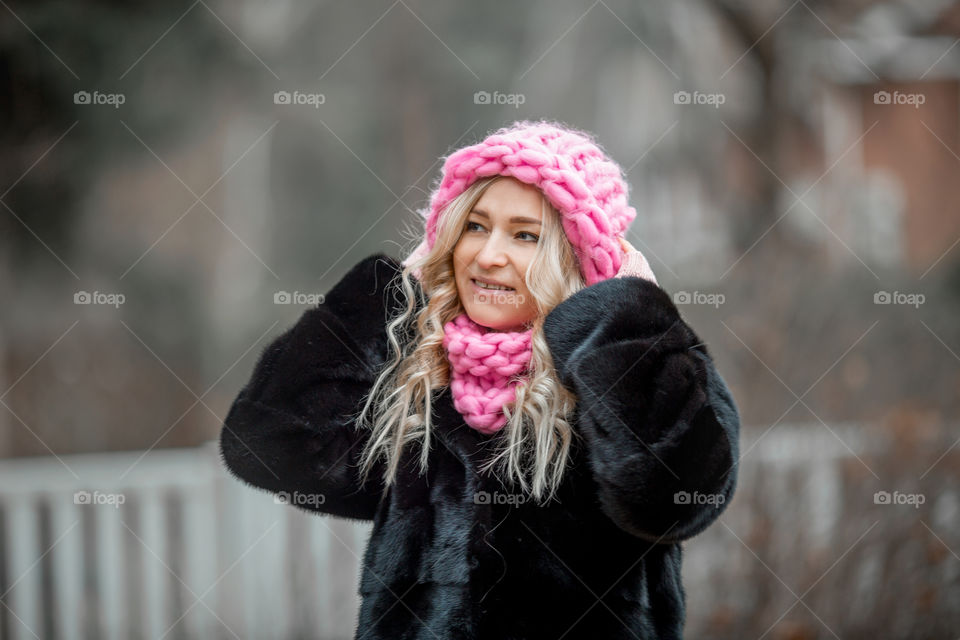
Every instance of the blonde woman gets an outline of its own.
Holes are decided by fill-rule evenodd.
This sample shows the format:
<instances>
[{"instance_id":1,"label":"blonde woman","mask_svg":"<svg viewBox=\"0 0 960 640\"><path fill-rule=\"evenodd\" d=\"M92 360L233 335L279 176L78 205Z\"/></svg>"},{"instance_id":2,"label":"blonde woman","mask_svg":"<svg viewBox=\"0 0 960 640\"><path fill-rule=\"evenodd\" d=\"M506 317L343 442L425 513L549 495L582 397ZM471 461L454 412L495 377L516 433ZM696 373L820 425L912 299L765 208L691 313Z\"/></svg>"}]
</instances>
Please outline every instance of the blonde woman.
<instances>
[{"instance_id":1,"label":"blonde woman","mask_svg":"<svg viewBox=\"0 0 960 640\"><path fill-rule=\"evenodd\" d=\"M558 123L521 121L449 155L425 213L424 234L418 246L402 263L382 253L361 261L300 321L263 351L251 379L233 403L220 437L224 463L237 478L271 491L314 495L302 508L340 517L374 520L359 587L362 600L356 638L530 639L539 638L681 638L685 612L680 543L711 525L732 498L737 482L739 412L705 345L680 316L669 295L660 288L644 257L623 239L635 216L622 171L588 134Z\"/></svg>"}]
</instances>

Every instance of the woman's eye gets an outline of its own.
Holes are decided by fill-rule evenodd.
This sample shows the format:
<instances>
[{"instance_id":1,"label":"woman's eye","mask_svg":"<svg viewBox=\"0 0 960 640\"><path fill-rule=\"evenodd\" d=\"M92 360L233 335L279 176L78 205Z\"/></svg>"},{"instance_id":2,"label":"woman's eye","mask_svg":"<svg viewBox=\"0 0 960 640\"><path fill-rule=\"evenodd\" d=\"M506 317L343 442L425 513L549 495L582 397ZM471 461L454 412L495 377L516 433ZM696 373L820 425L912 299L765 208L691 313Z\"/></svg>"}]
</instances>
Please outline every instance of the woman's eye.
<instances>
[{"instance_id":1,"label":"woman's eye","mask_svg":"<svg viewBox=\"0 0 960 640\"><path fill-rule=\"evenodd\" d=\"M465 226L466 231L475 231L474 226L478 230L483 231L484 227L480 224L472 221L468 221ZM524 236L529 236L530 240L529 241L534 243L538 242L539 238L538 236L532 233L528 232L521 232L517 234L518 239Z\"/></svg>"}]
</instances>

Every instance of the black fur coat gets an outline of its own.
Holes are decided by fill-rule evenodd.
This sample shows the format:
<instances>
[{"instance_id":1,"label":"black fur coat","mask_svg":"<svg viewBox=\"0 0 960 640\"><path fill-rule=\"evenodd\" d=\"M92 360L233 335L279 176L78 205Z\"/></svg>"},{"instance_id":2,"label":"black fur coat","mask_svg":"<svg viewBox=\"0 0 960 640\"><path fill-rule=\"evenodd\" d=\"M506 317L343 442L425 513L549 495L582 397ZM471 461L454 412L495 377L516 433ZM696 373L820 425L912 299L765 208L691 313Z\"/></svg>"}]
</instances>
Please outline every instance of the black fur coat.
<instances>
[{"instance_id":1,"label":"black fur coat","mask_svg":"<svg viewBox=\"0 0 960 640\"><path fill-rule=\"evenodd\" d=\"M635 277L610 279L581 290L552 310L545 321L546 337L563 384L579 395L575 426L583 438L575 449L559 498L546 505L520 499L478 468L499 435L485 436L465 424L446 390L434 402L434 429L427 476L418 475L413 445L406 450L397 484L381 502L382 481L374 474L361 488L356 466L364 441L348 416L357 413L378 369L388 356L385 322L399 302L397 261L381 253L361 261L328 293L323 304L305 311L298 323L263 350L251 379L233 403L221 432L221 453L228 470L247 483L270 491L322 495L302 508L345 518L374 520L359 587L362 600L356 638L525 639L681 638L686 598L681 579L682 541L701 532L716 519L733 496L737 477L739 413L704 344L681 318L668 294L651 282Z\"/></svg>"}]
</instances>

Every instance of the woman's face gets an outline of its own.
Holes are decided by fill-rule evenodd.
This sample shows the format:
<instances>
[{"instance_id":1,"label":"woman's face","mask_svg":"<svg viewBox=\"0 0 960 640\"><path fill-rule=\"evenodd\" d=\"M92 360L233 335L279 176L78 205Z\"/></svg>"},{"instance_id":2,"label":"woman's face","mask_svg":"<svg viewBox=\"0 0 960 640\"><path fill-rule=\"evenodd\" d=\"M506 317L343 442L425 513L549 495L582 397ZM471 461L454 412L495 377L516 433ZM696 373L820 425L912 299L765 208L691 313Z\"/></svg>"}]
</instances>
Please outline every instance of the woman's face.
<instances>
[{"instance_id":1,"label":"woman's face","mask_svg":"<svg viewBox=\"0 0 960 640\"><path fill-rule=\"evenodd\" d=\"M524 324L534 319L538 313L535 302L525 283L525 272L535 253L541 232L543 196L537 188L509 177L498 180L486 189L469 214L461 236L453 251L454 273L460 300L468 316L477 324L496 330L520 331L525 329ZM482 288L478 281L505 286L507 290Z\"/></svg>"}]
</instances>

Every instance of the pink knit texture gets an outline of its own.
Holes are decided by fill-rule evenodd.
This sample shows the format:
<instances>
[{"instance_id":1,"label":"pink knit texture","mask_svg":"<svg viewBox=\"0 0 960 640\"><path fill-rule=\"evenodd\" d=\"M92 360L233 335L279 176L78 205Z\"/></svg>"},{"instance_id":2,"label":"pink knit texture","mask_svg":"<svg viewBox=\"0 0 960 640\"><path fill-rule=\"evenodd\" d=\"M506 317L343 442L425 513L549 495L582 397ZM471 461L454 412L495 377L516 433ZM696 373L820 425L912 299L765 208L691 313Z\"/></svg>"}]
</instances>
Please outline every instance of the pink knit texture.
<instances>
[{"instance_id":1,"label":"pink knit texture","mask_svg":"<svg viewBox=\"0 0 960 640\"><path fill-rule=\"evenodd\" d=\"M503 406L515 400L515 389L527 371L532 352L530 330L518 332L502 331L492 331L472 321L467 314L462 313L451 322L446 322L443 344L447 351L452 370L451 390L455 407L464 417L465 423L482 433L490 435L500 430L506 423Z\"/></svg>"},{"instance_id":2,"label":"pink knit texture","mask_svg":"<svg viewBox=\"0 0 960 640\"><path fill-rule=\"evenodd\" d=\"M587 286L615 276L620 268L623 252L616 237L623 235L636 216L636 210L628 205L628 188L619 165L606 156L590 135L549 121L519 121L490 135L480 143L457 150L445 159L440 185L433 191L426 216L424 241L403 264L407 264L431 249L436 239L438 218L443 208L478 179L497 175L510 176L524 183L537 186L561 214L562 226L580 261L581 269Z\"/></svg>"},{"instance_id":3,"label":"pink knit texture","mask_svg":"<svg viewBox=\"0 0 960 640\"><path fill-rule=\"evenodd\" d=\"M649 280L655 284L658 284L657 280L643 254L638 251L631 251L627 253L616 276L617 278L630 276L643 278Z\"/></svg>"}]
</instances>

